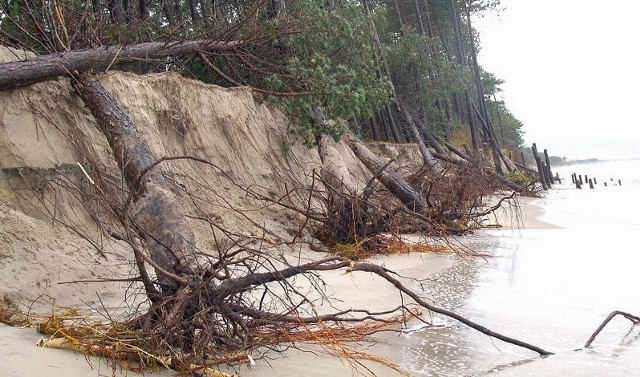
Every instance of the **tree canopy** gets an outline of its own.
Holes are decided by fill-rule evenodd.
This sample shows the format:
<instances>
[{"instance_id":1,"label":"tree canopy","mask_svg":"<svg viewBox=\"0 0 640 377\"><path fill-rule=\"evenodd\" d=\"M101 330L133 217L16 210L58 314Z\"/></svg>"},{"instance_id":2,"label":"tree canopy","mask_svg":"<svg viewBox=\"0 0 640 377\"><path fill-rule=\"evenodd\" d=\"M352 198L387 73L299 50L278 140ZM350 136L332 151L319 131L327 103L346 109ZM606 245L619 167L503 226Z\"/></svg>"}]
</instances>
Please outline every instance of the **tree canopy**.
<instances>
[{"instance_id":1,"label":"tree canopy","mask_svg":"<svg viewBox=\"0 0 640 377\"><path fill-rule=\"evenodd\" d=\"M291 121L291 132L304 142L312 144L322 132L338 138L350 127L371 140L415 141L416 135L408 130L407 119L395 104L400 97L412 121L424 132L432 134L437 141L478 148L481 140L491 144L492 132L499 135L496 142L513 151L522 147L521 124L494 96L502 82L478 67L475 55L479 47L478 35L471 22L473 17L500 10L500 0L423 0L355 1L335 0L319 2L305 0L239 1L171 0L2 0L0 4L0 43L44 54L110 46L126 46L148 42L176 44L194 40L233 43L235 47L222 50L194 50L189 54L112 62L109 68L142 72L178 70L194 78L224 86L249 85L283 108ZM330 121L321 125L314 121L314 110L320 106ZM493 130L497 124L503 124L498 133Z\"/></svg>"}]
</instances>

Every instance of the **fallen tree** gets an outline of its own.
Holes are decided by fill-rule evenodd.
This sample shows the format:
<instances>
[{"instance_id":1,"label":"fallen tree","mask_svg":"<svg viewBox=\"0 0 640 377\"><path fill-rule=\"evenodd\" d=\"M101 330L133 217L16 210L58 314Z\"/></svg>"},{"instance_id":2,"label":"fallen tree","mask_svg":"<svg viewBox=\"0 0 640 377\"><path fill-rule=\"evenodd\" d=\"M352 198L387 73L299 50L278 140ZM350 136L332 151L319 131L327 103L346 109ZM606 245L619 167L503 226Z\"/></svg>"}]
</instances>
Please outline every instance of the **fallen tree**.
<instances>
[{"instance_id":1,"label":"fallen tree","mask_svg":"<svg viewBox=\"0 0 640 377\"><path fill-rule=\"evenodd\" d=\"M123 61L160 59L169 57L182 56L201 52L224 51L242 47L247 42L239 41L223 41L204 39L195 39L175 42L152 42L128 45L114 45L60 52L40 56L30 59L0 64L0 90L7 90L26 86L60 77L66 76L75 71L86 71L106 69L116 63Z\"/></svg>"}]
</instances>

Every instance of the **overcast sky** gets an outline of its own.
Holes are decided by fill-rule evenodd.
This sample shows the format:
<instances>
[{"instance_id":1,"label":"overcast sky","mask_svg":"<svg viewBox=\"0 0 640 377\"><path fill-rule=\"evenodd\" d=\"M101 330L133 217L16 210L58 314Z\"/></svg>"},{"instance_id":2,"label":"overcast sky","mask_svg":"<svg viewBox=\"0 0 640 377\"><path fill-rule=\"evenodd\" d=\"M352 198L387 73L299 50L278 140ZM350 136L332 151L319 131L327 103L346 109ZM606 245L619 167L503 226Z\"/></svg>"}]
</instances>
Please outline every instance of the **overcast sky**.
<instances>
[{"instance_id":1,"label":"overcast sky","mask_svg":"<svg viewBox=\"0 0 640 377\"><path fill-rule=\"evenodd\" d=\"M498 15L493 14L475 21L475 26L480 30L482 49L479 54L479 62L486 69L505 81L503 97L507 106L524 124L526 144L536 142L539 149L547 148L551 154L573 158L611 158L640 157L640 0L501 0L505 9Z\"/></svg>"}]
</instances>

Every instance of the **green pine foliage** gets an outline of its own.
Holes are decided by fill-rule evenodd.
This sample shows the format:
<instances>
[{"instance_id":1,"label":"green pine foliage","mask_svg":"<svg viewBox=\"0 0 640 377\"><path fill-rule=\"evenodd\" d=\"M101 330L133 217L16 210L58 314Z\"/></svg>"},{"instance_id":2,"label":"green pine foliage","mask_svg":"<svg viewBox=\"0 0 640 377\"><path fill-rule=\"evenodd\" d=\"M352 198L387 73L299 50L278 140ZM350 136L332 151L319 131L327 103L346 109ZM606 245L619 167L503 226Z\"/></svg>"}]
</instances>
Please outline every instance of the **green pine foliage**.
<instances>
[{"instance_id":1,"label":"green pine foliage","mask_svg":"<svg viewBox=\"0 0 640 377\"><path fill-rule=\"evenodd\" d=\"M274 91L283 91L294 86L306 95L287 97L271 96L270 100L280 105L285 111L291 122L290 133L307 145L312 145L320 134L327 134L337 139L348 129L348 122L358 117L368 116L392 100L392 90L389 80L380 74L381 70L380 63L374 52L373 37L359 6L348 3L344 4L338 9L326 10L313 2L301 2L306 19L302 31L288 38L286 44L291 51L291 56L286 62L287 76L270 77L267 82ZM321 108L329 121L321 125L314 116L315 108Z\"/></svg>"},{"instance_id":2,"label":"green pine foliage","mask_svg":"<svg viewBox=\"0 0 640 377\"><path fill-rule=\"evenodd\" d=\"M286 16L276 15L271 1L221 0L204 10L202 1L192 10L188 1L90 0L12 0L0 2L0 43L29 50L39 54L119 44L124 45L155 41L174 43L192 38L248 42L240 49L207 56L213 69L196 56L174 57L152 61L115 63L111 68L142 73L179 69L186 75L206 82L224 86L247 85L257 89L284 111L290 120L290 131L296 141L312 145L320 134L328 134L337 139L351 126L376 116L385 130L383 137L389 138L390 116L396 118L395 127L404 127L400 114L392 112L380 118L380 111L393 101L393 89L402 98L411 115L441 140L468 132L469 111L460 101L467 90L474 99L478 98L470 55L472 44L479 48L479 37L465 19L466 9L475 15L500 10L500 0L429 0L417 2L411 0L367 1L380 41L378 47L362 1L333 0L329 1L294 0L286 1ZM493 95L499 92L502 82L484 71L482 79L488 112L500 143L505 148L515 151L522 146L522 123ZM320 123L314 114L320 108L328 121ZM382 65L382 55L388 63L389 76ZM456 33L454 19L459 19L460 33ZM393 133L404 136L404 129L395 129ZM461 45L465 56L458 56ZM120 3L119 13L112 7ZM467 143L468 135L459 138Z\"/></svg>"}]
</instances>

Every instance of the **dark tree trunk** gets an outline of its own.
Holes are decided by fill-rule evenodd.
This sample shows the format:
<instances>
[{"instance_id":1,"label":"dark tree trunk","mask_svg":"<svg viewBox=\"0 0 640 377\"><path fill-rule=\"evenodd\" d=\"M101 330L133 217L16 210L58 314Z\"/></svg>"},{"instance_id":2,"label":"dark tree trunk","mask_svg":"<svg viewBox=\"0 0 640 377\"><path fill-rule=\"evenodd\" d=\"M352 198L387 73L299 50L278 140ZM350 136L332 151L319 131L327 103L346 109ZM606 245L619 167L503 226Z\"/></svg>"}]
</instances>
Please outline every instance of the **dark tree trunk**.
<instances>
[{"instance_id":1,"label":"dark tree trunk","mask_svg":"<svg viewBox=\"0 0 640 377\"><path fill-rule=\"evenodd\" d=\"M164 270L179 277L192 276L198 273L194 234L185 218L183 209L175 194L166 187L164 177L159 167L153 167L157 160L145 140L131 120L122 110L114 99L91 73L81 73L74 76L76 89L96 120L101 130L107 138L129 189L133 196L133 209L130 214L136 228L147 249L152 260L160 269L156 267L156 273L160 284L166 293L173 293L178 286L174 278L165 273Z\"/></svg>"},{"instance_id":2,"label":"dark tree trunk","mask_svg":"<svg viewBox=\"0 0 640 377\"><path fill-rule=\"evenodd\" d=\"M473 108L473 103L470 91L467 88L464 92L464 96L466 108L466 113L468 118L470 131L472 142L472 147L476 152L480 147L480 138L478 132L477 118L474 113Z\"/></svg>"},{"instance_id":3,"label":"dark tree trunk","mask_svg":"<svg viewBox=\"0 0 640 377\"><path fill-rule=\"evenodd\" d=\"M346 137L345 142L353 151L358 158L373 174L377 176L382 184L407 207L411 210L417 212L422 212L428 208L426 201L422 195L417 191L399 174L395 172L391 166L388 166L388 161L376 155L371 151L360 141L350 136Z\"/></svg>"},{"instance_id":4,"label":"dark tree trunk","mask_svg":"<svg viewBox=\"0 0 640 377\"><path fill-rule=\"evenodd\" d=\"M461 94L456 92L453 96L453 106L455 111L455 115L457 116L461 123L463 123L463 124L468 122L468 118L465 111L463 107L462 100L460 95Z\"/></svg>"},{"instance_id":5,"label":"dark tree trunk","mask_svg":"<svg viewBox=\"0 0 640 377\"><path fill-rule=\"evenodd\" d=\"M173 8L173 12L175 16L175 19L178 23L182 21L181 2L181 0L174 0Z\"/></svg>"},{"instance_id":6,"label":"dark tree trunk","mask_svg":"<svg viewBox=\"0 0 640 377\"><path fill-rule=\"evenodd\" d=\"M125 0L124 2L126 13L126 20L128 23L137 20L141 18L140 15L141 15L140 10L140 5L138 1L136 0Z\"/></svg>"},{"instance_id":7,"label":"dark tree trunk","mask_svg":"<svg viewBox=\"0 0 640 377\"><path fill-rule=\"evenodd\" d=\"M546 190L550 187L547 184L547 183L544 164L542 162L538 153L536 143L533 143L532 148L533 156L537 167L541 185L544 190Z\"/></svg>"},{"instance_id":8,"label":"dark tree trunk","mask_svg":"<svg viewBox=\"0 0 640 377\"><path fill-rule=\"evenodd\" d=\"M399 23L401 35L406 35L406 24L404 20L404 16L402 13L398 0L393 0L394 8L394 9Z\"/></svg>"},{"instance_id":9,"label":"dark tree trunk","mask_svg":"<svg viewBox=\"0 0 640 377\"><path fill-rule=\"evenodd\" d=\"M385 123L388 129L389 133L392 137L391 141L398 143L402 142L401 136L399 130L399 128L394 118L393 112L390 105L386 105L383 112L387 119Z\"/></svg>"},{"instance_id":10,"label":"dark tree trunk","mask_svg":"<svg viewBox=\"0 0 640 377\"><path fill-rule=\"evenodd\" d=\"M422 18L420 8L418 1L419 0L414 0L414 4L418 26L420 34L425 34L426 32L424 24Z\"/></svg>"},{"instance_id":11,"label":"dark tree trunk","mask_svg":"<svg viewBox=\"0 0 640 377\"><path fill-rule=\"evenodd\" d=\"M424 17L426 25L426 29L427 35L431 38L435 37L435 32L431 15L431 11L429 3L429 0L424 0Z\"/></svg>"},{"instance_id":12,"label":"dark tree trunk","mask_svg":"<svg viewBox=\"0 0 640 377\"><path fill-rule=\"evenodd\" d=\"M91 49L86 49L63 52L40 56L33 59L0 64L0 90L7 90L25 86L66 75L74 70L83 71L105 68L115 62L132 59L156 59L171 56L178 56L191 54L200 51L210 51L231 49L237 46L237 42L223 42L204 40L194 40L170 44L159 42L154 42L122 46L118 45Z\"/></svg>"},{"instance_id":13,"label":"dark tree trunk","mask_svg":"<svg viewBox=\"0 0 640 377\"><path fill-rule=\"evenodd\" d=\"M108 7L110 12L111 18L113 23L118 24L124 24L125 18L124 8L121 0L108 0Z\"/></svg>"},{"instance_id":14,"label":"dark tree trunk","mask_svg":"<svg viewBox=\"0 0 640 377\"><path fill-rule=\"evenodd\" d=\"M382 133L379 124L377 120L377 116L378 115L374 114L370 117L369 123L370 121L371 126L372 136L375 142L376 141L382 141Z\"/></svg>"},{"instance_id":15,"label":"dark tree trunk","mask_svg":"<svg viewBox=\"0 0 640 377\"><path fill-rule=\"evenodd\" d=\"M161 0L161 1L163 12L167 21L170 25L174 25L176 22L176 15L174 14L173 7L167 2L170 0Z\"/></svg>"},{"instance_id":16,"label":"dark tree trunk","mask_svg":"<svg viewBox=\"0 0 640 377\"><path fill-rule=\"evenodd\" d=\"M211 16L211 10L206 0L201 0L199 2L200 4L200 8L202 15L205 20L209 20Z\"/></svg>"},{"instance_id":17,"label":"dark tree trunk","mask_svg":"<svg viewBox=\"0 0 640 377\"><path fill-rule=\"evenodd\" d=\"M144 20L148 18L149 14L149 9L148 5L147 0L139 0L138 2L138 6L139 10L140 18Z\"/></svg>"},{"instance_id":18,"label":"dark tree trunk","mask_svg":"<svg viewBox=\"0 0 640 377\"><path fill-rule=\"evenodd\" d=\"M465 65L466 61L464 51L462 29L460 19L460 15L455 3L455 0L450 1L451 6L456 47L456 53L455 53L458 64ZM466 113L468 118L473 149L477 151L480 146L480 142L478 132L478 126L473 112L471 94L467 88L464 92L464 100L466 108Z\"/></svg>"},{"instance_id":19,"label":"dark tree trunk","mask_svg":"<svg viewBox=\"0 0 640 377\"><path fill-rule=\"evenodd\" d=\"M199 17L199 14L197 8L197 4L195 3L199 0L189 0L189 3L188 1L191 17L191 19L194 24L198 21Z\"/></svg>"}]
</instances>

